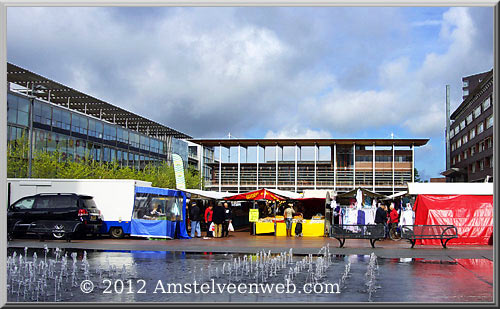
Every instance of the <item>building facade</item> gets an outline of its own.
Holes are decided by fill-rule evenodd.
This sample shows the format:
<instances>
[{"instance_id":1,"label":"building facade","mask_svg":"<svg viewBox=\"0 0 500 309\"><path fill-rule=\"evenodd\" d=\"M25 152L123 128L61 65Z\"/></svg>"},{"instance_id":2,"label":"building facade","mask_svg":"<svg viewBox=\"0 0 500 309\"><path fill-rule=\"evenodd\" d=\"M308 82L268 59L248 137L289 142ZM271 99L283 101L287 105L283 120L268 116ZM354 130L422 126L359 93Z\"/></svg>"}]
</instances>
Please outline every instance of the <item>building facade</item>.
<instances>
[{"instance_id":1,"label":"building facade","mask_svg":"<svg viewBox=\"0 0 500 309\"><path fill-rule=\"evenodd\" d=\"M237 192L243 192L263 188L273 188L298 192L308 189L327 189L339 192L345 192L357 187L362 187L379 193L390 194L405 190L406 183L414 181L414 147L425 145L429 139L272 139L200 139L189 141L199 145L204 149L209 146L219 151L213 163L206 164L212 169L210 175L204 179L204 186L207 190ZM226 159L221 156L224 148L230 156L233 148L237 149L237 162L231 162L230 158ZM294 160L283 160L284 147L295 152ZM314 153L312 160L303 160L302 151L306 149ZM329 160L319 160L319 147L328 153ZM255 153L255 157L251 158L247 155L250 147ZM273 150L273 156L266 158L265 153ZM242 150L245 150L245 161L241 160Z\"/></svg>"},{"instance_id":2,"label":"building facade","mask_svg":"<svg viewBox=\"0 0 500 309\"><path fill-rule=\"evenodd\" d=\"M441 174L446 176L448 182L480 182L492 180L493 172L493 71L491 71L470 76L463 78L464 99L460 106L451 114L450 118L451 122L449 138L450 150L447 154L451 167Z\"/></svg>"},{"instance_id":3,"label":"building facade","mask_svg":"<svg viewBox=\"0 0 500 309\"><path fill-rule=\"evenodd\" d=\"M8 78L9 86L7 98L8 138L9 143L19 139L24 135L29 140L32 132L33 149L52 152L57 149L65 160L80 160L87 156L91 159L102 162L110 162L115 161L121 165L141 169L148 163L158 164L164 161L171 163L171 153L179 153L188 167L188 148L186 140L190 136L82 93L12 64L8 63Z\"/></svg>"}]
</instances>

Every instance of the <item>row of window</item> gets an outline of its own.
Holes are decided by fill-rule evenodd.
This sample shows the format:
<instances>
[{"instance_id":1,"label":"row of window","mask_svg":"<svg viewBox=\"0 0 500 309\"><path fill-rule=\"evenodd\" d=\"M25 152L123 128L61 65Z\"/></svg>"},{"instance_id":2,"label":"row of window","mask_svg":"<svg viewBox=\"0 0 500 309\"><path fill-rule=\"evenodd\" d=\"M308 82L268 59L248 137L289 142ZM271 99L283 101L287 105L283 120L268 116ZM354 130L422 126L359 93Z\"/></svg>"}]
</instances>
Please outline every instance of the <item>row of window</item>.
<instances>
[{"instance_id":1,"label":"row of window","mask_svg":"<svg viewBox=\"0 0 500 309\"><path fill-rule=\"evenodd\" d=\"M411 162L413 158L409 155L395 155L394 157L394 161L397 162ZM392 156L383 155L381 156L375 156L375 161L378 162L392 162ZM373 156L356 156L356 161L359 162L373 162Z\"/></svg>"},{"instance_id":2,"label":"row of window","mask_svg":"<svg viewBox=\"0 0 500 309\"><path fill-rule=\"evenodd\" d=\"M461 131L465 129L466 126L470 124L473 120L478 118L481 114L483 112L488 109L491 105L491 96L488 97L488 98L475 108L473 112L471 112L468 116L453 128L450 131L450 138L454 137L456 135Z\"/></svg>"},{"instance_id":3,"label":"row of window","mask_svg":"<svg viewBox=\"0 0 500 309\"><path fill-rule=\"evenodd\" d=\"M50 126L112 142L116 141L127 144L139 149L163 154L167 153L167 143L126 129L119 126L105 123L99 120L88 117L57 107L53 107L48 104L35 100L33 108L33 121L39 123ZM8 122L14 124L29 126L29 99L8 93Z\"/></svg>"},{"instance_id":4,"label":"row of window","mask_svg":"<svg viewBox=\"0 0 500 309\"><path fill-rule=\"evenodd\" d=\"M475 162L470 165L469 164L468 170L469 168L470 173L475 173L478 171L482 171L486 168L493 168L493 156L491 156L486 158Z\"/></svg>"},{"instance_id":5,"label":"row of window","mask_svg":"<svg viewBox=\"0 0 500 309\"><path fill-rule=\"evenodd\" d=\"M452 159L452 164L455 164L475 155L477 153L493 147L493 140L490 136L484 140L474 145L468 149L459 154Z\"/></svg>"},{"instance_id":6,"label":"row of window","mask_svg":"<svg viewBox=\"0 0 500 309\"><path fill-rule=\"evenodd\" d=\"M469 141L473 139L477 135L481 134L485 129L485 123L486 125L486 129L488 129L493 126L494 119L492 114L486 120L486 121L480 123L476 126L471 129L468 134L465 134L459 139L451 145L451 151L453 151L459 148L463 145L464 145Z\"/></svg>"}]
</instances>

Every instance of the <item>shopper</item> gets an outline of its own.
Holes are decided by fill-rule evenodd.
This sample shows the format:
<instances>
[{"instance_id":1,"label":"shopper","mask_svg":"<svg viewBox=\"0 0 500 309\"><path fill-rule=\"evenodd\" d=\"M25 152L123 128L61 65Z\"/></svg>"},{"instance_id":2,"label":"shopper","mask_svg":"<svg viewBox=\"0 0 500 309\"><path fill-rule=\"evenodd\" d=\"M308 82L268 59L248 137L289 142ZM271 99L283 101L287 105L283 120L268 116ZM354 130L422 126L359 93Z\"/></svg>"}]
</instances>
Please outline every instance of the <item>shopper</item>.
<instances>
[{"instance_id":1,"label":"shopper","mask_svg":"<svg viewBox=\"0 0 500 309\"><path fill-rule=\"evenodd\" d=\"M284 211L284 215L286 227L286 231L287 237L291 237L292 235L291 230L292 232L293 217L295 210L293 209L293 205L292 203L288 203L288 205L286 209Z\"/></svg>"},{"instance_id":2,"label":"shopper","mask_svg":"<svg viewBox=\"0 0 500 309\"><path fill-rule=\"evenodd\" d=\"M213 237L213 233L214 232L210 231L210 226L212 222L213 212L213 205L211 204L207 207L209 208L206 208L204 217L207 229L207 237Z\"/></svg>"},{"instance_id":3,"label":"shopper","mask_svg":"<svg viewBox=\"0 0 500 309\"><path fill-rule=\"evenodd\" d=\"M391 204L390 207L389 220L389 224L390 224L389 228L396 228L399 222L399 214L397 210L395 208L394 204Z\"/></svg>"},{"instance_id":4,"label":"shopper","mask_svg":"<svg viewBox=\"0 0 500 309\"><path fill-rule=\"evenodd\" d=\"M222 237L227 237L229 236L229 232L228 228L232 221L232 211L227 202L224 203L225 219L223 226Z\"/></svg>"},{"instance_id":5,"label":"shopper","mask_svg":"<svg viewBox=\"0 0 500 309\"><path fill-rule=\"evenodd\" d=\"M200 208L198 207L196 202L192 202L190 211L191 229L191 238L194 238L196 232L196 237L200 238L201 236L200 215Z\"/></svg>"},{"instance_id":6,"label":"shopper","mask_svg":"<svg viewBox=\"0 0 500 309\"><path fill-rule=\"evenodd\" d=\"M220 202L214 209L213 212L213 221L215 225L214 237L218 238L222 237L222 234L223 224L225 220L225 210L223 206L222 206Z\"/></svg>"},{"instance_id":7,"label":"shopper","mask_svg":"<svg viewBox=\"0 0 500 309\"><path fill-rule=\"evenodd\" d=\"M374 220L377 225L382 225L384 228L384 236L385 238L386 232L387 214L384 208L386 206L382 204L379 204L379 206L376 211L375 218L375 220Z\"/></svg>"}]
</instances>

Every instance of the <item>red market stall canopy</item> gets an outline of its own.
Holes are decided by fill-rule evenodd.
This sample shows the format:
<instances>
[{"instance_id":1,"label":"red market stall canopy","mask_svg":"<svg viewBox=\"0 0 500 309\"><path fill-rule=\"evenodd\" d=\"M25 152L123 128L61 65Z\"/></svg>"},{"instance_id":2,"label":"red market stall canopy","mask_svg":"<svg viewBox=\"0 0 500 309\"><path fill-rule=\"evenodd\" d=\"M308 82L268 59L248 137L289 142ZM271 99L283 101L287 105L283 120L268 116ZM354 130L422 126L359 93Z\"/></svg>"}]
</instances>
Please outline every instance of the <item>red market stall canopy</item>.
<instances>
[{"instance_id":1,"label":"red market stall canopy","mask_svg":"<svg viewBox=\"0 0 500 309\"><path fill-rule=\"evenodd\" d=\"M492 244L493 230L493 195L433 195L419 194L414 205L415 215L415 225L453 225L457 227L458 233L458 238L452 240L448 243L456 245L485 245ZM440 245L439 240L421 240L421 244L426 245Z\"/></svg>"},{"instance_id":2,"label":"red market stall canopy","mask_svg":"<svg viewBox=\"0 0 500 309\"><path fill-rule=\"evenodd\" d=\"M259 190L253 191L235 195L228 197L225 198L225 200L262 200L279 201L283 201L288 199L277 194L273 193L266 189L261 189Z\"/></svg>"}]
</instances>

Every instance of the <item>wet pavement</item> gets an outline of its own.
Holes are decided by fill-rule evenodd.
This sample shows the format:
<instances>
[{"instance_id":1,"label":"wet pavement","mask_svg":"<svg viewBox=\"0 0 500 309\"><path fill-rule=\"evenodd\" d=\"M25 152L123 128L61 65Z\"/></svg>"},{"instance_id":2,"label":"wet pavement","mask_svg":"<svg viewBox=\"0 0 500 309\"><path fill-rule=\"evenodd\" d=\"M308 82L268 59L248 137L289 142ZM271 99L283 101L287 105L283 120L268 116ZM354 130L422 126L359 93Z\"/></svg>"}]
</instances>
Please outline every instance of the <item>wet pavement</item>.
<instances>
[{"instance_id":1,"label":"wet pavement","mask_svg":"<svg viewBox=\"0 0 500 309\"><path fill-rule=\"evenodd\" d=\"M11 269L29 269L38 264L43 266L16 275L12 270L9 275L10 289L8 302L29 301L141 302L334 302L490 302L493 298L493 261L483 258L452 258L448 256L429 258L386 258L373 254L336 254L334 248L316 250L317 256L307 256L295 254L288 258L289 250L283 251L278 255L260 252L256 255L239 254L194 253L162 251L103 251L64 249L48 249L9 249L8 253L11 258ZM291 279L298 289L293 293L231 293L227 292L203 293L164 293L168 283L190 284L214 281L219 284L264 282L270 284L284 283L291 270L298 266L303 267ZM302 293L305 284L312 281L315 277L320 283L339 283L338 293ZM79 285L85 278L93 282L95 289L85 294ZM47 285L43 293L35 292L42 282L40 278L45 278ZM72 279L72 264L71 255L75 251L75 267ZM29 289L23 286L31 277L34 285ZM283 268L274 268L276 261L285 263ZM47 268L42 262L47 251ZM158 288L158 280L163 283L163 290ZM415 253L425 249L413 249ZM29 258L18 258L24 254ZM36 251L38 258L32 257ZM16 281L11 278L22 279Z\"/></svg>"}]
</instances>

